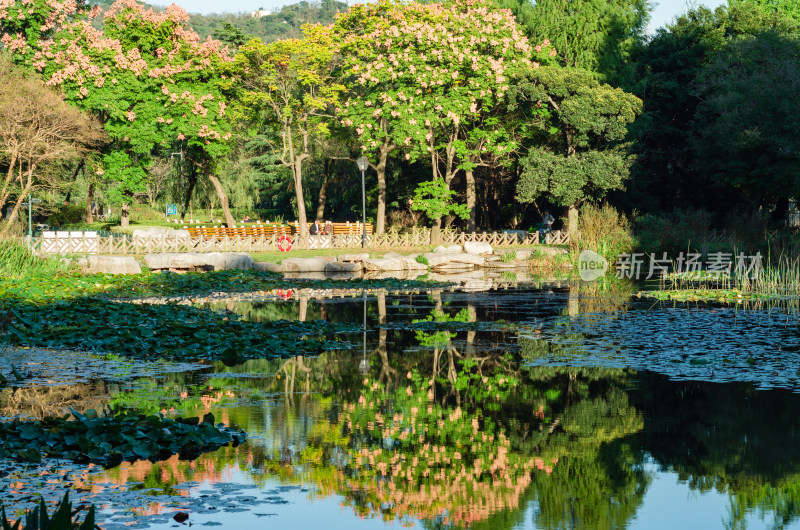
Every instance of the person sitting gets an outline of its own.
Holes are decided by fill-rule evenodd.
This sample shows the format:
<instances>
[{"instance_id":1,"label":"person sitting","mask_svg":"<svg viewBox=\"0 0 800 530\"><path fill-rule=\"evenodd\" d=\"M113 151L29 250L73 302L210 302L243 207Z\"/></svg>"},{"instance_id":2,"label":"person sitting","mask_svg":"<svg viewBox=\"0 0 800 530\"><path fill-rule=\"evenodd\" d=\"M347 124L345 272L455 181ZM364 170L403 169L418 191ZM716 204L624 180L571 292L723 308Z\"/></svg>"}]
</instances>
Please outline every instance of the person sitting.
<instances>
[{"instance_id":1,"label":"person sitting","mask_svg":"<svg viewBox=\"0 0 800 530\"><path fill-rule=\"evenodd\" d=\"M242 220L243 223L251 222L252 220L249 215L246 215Z\"/></svg>"},{"instance_id":2,"label":"person sitting","mask_svg":"<svg viewBox=\"0 0 800 530\"><path fill-rule=\"evenodd\" d=\"M311 235L319 235L321 230L320 224L319 223L319 219L316 219L313 224L310 228L309 233Z\"/></svg>"},{"instance_id":3,"label":"person sitting","mask_svg":"<svg viewBox=\"0 0 800 530\"><path fill-rule=\"evenodd\" d=\"M334 230L333 229L333 224L330 220L325 223L324 232L325 234L330 236L333 235Z\"/></svg>"}]
</instances>

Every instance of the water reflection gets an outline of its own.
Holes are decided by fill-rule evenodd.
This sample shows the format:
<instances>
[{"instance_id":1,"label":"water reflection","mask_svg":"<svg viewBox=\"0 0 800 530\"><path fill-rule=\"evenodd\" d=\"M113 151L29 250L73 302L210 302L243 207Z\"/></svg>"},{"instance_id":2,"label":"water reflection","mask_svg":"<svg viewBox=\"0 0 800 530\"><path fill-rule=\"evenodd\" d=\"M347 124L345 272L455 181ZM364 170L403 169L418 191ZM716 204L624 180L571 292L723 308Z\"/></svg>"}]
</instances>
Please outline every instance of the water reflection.
<instances>
[{"instance_id":1,"label":"water reflection","mask_svg":"<svg viewBox=\"0 0 800 530\"><path fill-rule=\"evenodd\" d=\"M319 301L310 297L282 303L250 302L227 307L252 319L326 319L365 323L355 349L324 352L321 356L249 361L232 367L217 363L205 370L139 378L125 384L95 384L69 402L78 408L102 407L199 416L211 411L224 423L247 430L251 439L237 448L226 447L192 461L138 462L81 476L77 486L106 508L104 515L111 523L145 522L154 527L169 525L169 512L187 510L195 523L235 520L244 528L257 527L261 518L276 514L282 527L315 517L324 525L331 505L343 504L344 528L364 518L377 524L389 521L432 527L509 528L586 528L671 527L653 514L670 499L685 499L687 514L703 513L729 528L799 525L800 420L796 417L800 396L784 390L758 390L743 373L738 382L676 380L673 373L630 369L631 359L643 359L644 337L677 333L668 320L683 310L713 331L731 326L714 339L746 344L736 326L754 335L750 352L774 345L774 336L756 332L758 325L791 340L791 315L755 310L733 312L725 307L666 307L595 286L586 289L471 293L435 291L397 296L377 292L358 299ZM0 397L5 410L30 410L34 401L13 401L11 393ZM2 482L26 480L33 472L9 468ZM602 352L628 360L620 364L596 362ZM636 367L664 368L655 358L663 349L648 353L654 361Z\"/></svg>"}]
</instances>

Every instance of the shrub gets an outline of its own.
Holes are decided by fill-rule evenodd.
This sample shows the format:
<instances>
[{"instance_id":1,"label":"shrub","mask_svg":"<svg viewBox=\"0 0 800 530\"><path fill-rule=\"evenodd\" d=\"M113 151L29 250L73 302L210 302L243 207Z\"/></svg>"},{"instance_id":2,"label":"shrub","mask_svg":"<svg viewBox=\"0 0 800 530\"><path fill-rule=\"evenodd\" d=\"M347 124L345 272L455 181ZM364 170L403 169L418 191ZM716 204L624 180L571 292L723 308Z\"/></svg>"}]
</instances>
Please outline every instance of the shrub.
<instances>
[{"instance_id":1,"label":"shrub","mask_svg":"<svg viewBox=\"0 0 800 530\"><path fill-rule=\"evenodd\" d=\"M85 207L77 205L70 205L72 204L62 206L54 213L48 217L47 222L51 227L60 227L82 223L85 221Z\"/></svg>"}]
</instances>

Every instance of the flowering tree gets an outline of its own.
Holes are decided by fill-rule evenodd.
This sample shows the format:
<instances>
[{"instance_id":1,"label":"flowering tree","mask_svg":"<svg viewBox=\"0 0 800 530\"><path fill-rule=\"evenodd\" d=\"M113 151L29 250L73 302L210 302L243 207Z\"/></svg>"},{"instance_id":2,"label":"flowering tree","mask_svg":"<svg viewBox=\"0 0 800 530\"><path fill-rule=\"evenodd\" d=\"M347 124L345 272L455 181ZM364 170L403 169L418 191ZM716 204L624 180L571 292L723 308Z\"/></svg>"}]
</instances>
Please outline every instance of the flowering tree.
<instances>
[{"instance_id":1,"label":"flowering tree","mask_svg":"<svg viewBox=\"0 0 800 530\"><path fill-rule=\"evenodd\" d=\"M266 44L256 38L241 48L233 66L234 71L242 80L243 91L240 95L241 106L259 120L275 128L279 135L279 140L273 144L272 149L281 164L291 169L296 195L299 230L301 235L306 235L308 230L302 179L304 165L310 158L315 137L328 136L327 119L331 117L332 108L344 87L335 81L332 74L334 53L328 28L308 25L304 28L304 38L282 40Z\"/></svg>"},{"instance_id":2,"label":"flowering tree","mask_svg":"<svg viewBox=\"0 0 800 530\"><path fill-rule=\"evenodd\" d=\"M136 193L143 190L151 156L160 148L180 146L209 179L217 192L228 224L234 224L222 185L214 174L216 163L228 152L232 129L223 92L232 82L220 72L223 64L232 60L219 41L209 40L200 43L198 36L187 27L188 15L174 4L161 13L146 9L133 0L117 0L106 13L102 32L89 23L96 11L83 18L71 19L76 10L73 0L8 0L0 11L0 19L5 20L3 41L17 62L28 65L43 74L47 85L60 87L68 101L79 107L96 112L114 143L115 152L105 155L95 171L115 183L113 194L124 204ZM11 26L7 21L30 4L34 14L41 12L23 36L20 21ZM47 29L38 39L33 29Z\"/></svg>"},{"instance_id":3,"label":"flowering tree","mask_svg":"<svg viewBox=\"0 0 800 530\"><path fill-rule=\"evenodd\" d=\"M381 0L375 4L355 7L337 20L334 30L339 33L344 75L353 81L354 87L340 112L341 123L356 130L362 151L378 150L379 193L385 189L384 175L386 156L399 146L408 159L430 156L434 180L441 179L449 186L460 169L472 169L478 158L487 153L507 154L515 148L508 135L501 133L501 120L486 120L501 106L511 78L520 70L540 65L533 57L534 52L545 59L555 54L546 41L534 49L519 29L510 11L496 9L486 0L459 0L442 4L405 4L388 0ZM383 197L379 196L377 223L381 223ZM489 128L475 135L475 127ZM436 226L440 226L441 219L435 219Z\"/></svg>"}]
</instances>

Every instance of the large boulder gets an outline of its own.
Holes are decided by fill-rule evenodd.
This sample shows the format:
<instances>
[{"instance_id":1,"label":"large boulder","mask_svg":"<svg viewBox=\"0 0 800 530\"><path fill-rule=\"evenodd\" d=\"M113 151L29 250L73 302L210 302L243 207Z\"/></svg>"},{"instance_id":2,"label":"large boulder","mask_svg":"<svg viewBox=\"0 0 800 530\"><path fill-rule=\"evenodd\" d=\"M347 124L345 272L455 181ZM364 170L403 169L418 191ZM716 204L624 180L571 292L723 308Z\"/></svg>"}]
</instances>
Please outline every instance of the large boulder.
<instances>
[{"instance_id":1,"label":"large boulder","mask_svg":"<svg viewBox=\"0 0 800 530\"><path fill-rule=\"evenodd\" d=\"M209 270L214 271L234 269L251 269L254 265L254 261L248 253L240 252L213 252L209 253L155 253L145 255L145 263L150 269L157 270Z\"/></svg>"},{"instance_id":2,"label":"large boulder","mask_svg":"<svg viewBox=\"0 0 800 530\"><path fill-rule=\"evenodd\" d=\"M476 254L466 253L462 253L464 254L453 255L450 263L460 263L469 264L481 267L485 266L486 260L483 256Z\"/></svg>"},{"instance_id":3,"label":"large boulder","mask_svg":"<svg viewBox=\"0 0 800 530\"><path fill-rule=\"evenodd\" d=\"M324 272L331 274L338 273L358 273L362 272L363 268L362 262L346 261L341 261L339 262L329 262L325 265Z\"/></svg>"},{"instance_id":4,"label":"large boulder","mask_svg":"<svg viewBox=\"0 0 800 530\"><path fill-rule=\"evenodd\" d=\"M455 254L440 253L436 253L431 252L423 254L423 255L427 263L430 268L434 268L444 264L450 263L454 255Z\"/></svg>"},{"instance_id":5,"label":"large boulder","mask_svg":"<svg viewBox=\"0 0 800 530\"><path fill-rule=\"evenodd\" d=\"M163 238L186 238L190 237L188 230L167 228L150 227L148 228L138 228L133 231L132 238L150 238L154 237Z\"/></svg>"},{"instance_id":6,"label":"large boulder","mask_svg":"<svg viewBox=\"0 0 800 530\"><path fill-rule=\"evenodd\" d=\"M268 272L279 273L283 271L280 264L269 262L255 262L253 265L253 269L262 272Z\"/></svg>"},{"instance_id":7,"label":"large boulder","mask_svg":"<svg viewBox=\"0 0 800 530\"><path fill-rule=\"evenodd\" d=\"M140 264L132 257L104 255L93 255L85 258L84 270L89 273L122 274L139 274L142 272Z\"/></svg>"},{"instance_id":8,"label":"large boulder","mask_svg":"<svg viewBox=\"0 0 800 530\"><path fill-rule=\"evenodd\" d=\"M425 264L419 263L414 259L407 256L403 256L395 253L389 253L380 259L370 259L363 262L364 270L368 272L408 271L427 271L428 267Z\"/></svg>"},{"instance_id":9,"label":"large boulder","mask_svg":"<svg viewBox=\"0 0 800 530\"><path fill-rule=\"evenodd\" d=\"M288 273L321 272L325 272L327 266L334 262L329 260L318 258L288 258L281 261L281 272Z\"/></svg>"},{"instance_id":10,"label":"large boulder","mask_svg":"<svg viewBox=\"0 0 800 530\"><path fill-rule=\"evenodd\" d=\"M466 253L479 254L492 254L493 250L490 244L483 242L465 242L463 246Z\"/></svg>"},{"instance_id":11,"label":"large boulder","mask_svg":"<svg viewBox=\"0 0 800 530\"><path fill-rule=\"evenodd\" d=\"M440 245L434 248L432 252L436 253L453 254L457 254L462 252L462 248L461 245L455 244L454 245L446 246Z\"/></svg>"}]
</instances>

